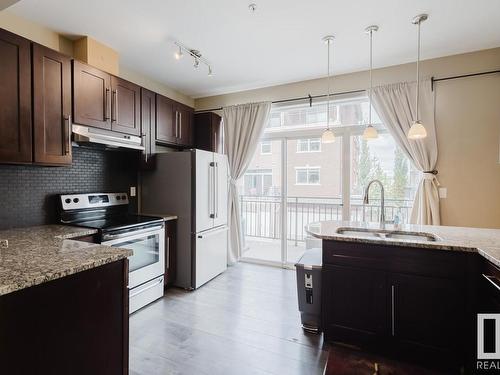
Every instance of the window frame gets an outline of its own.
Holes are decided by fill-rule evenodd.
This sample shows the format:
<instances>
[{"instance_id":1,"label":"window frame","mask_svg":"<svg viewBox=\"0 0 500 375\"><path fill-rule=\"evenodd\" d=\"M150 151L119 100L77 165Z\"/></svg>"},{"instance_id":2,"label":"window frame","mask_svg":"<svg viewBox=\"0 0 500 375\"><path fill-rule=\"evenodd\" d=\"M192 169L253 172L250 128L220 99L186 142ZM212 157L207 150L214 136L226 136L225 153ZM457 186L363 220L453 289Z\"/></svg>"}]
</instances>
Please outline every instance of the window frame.
<instances>
[{"instance_id":1,"label":"window frame","mask_svg":"<svg viewBox=\"0 0 500 375\"><path fill-rule=\"evenodd\" d=\"M298 186L321 186L321 166L311 166L308 165L304 166L294 167L295 171L295 185ZM318 174L318 182L316 183L311 183L310 180L310 172L314 170L317 170ZM298 172L300 171L306 171L306 176L307 182L303 183L299 183L298 180Z\"/></svg>"},{"instance_id":2,"label":"window frame","mask_svg":"<svg viewBox=\"0 0 500 375\"><path fill-rule=\"evenodd\" d=\"M322 147L321 138L316 137L313 137L309 138L301 138L297 139L296 148L296 153L317 153L322 152ZM311 141L318 141L319 143L319 149L317 150L311 150ZM307 146L307 150L301 150L299 146L301 144L300 141L306 141Z\"/></svg>"},{"instance_id":3,"label":"window frame","mask_svg":"<svg viewBox=\"0 0 500 375\"><path fill-rule=\"evenodd\" d=\"M268 140L261 140L260 143L260 155L272 155L272 141ZM263 150L263 146L269 146L269 152L264 152Z\"/></svg>"}]
</instances>

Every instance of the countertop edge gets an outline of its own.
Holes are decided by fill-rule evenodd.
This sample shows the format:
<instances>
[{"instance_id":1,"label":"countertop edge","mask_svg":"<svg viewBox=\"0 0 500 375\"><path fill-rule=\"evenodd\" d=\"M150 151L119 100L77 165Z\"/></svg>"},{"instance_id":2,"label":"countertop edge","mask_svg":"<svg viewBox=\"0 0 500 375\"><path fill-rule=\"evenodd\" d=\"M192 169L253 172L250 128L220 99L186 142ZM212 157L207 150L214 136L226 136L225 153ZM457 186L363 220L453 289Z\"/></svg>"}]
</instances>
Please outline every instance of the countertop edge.
<instances>
[{"instance_id":1,"label":"countertop edge","mask_svg":"<svg viewBox=\"0 0 500 375\"><path fill-rule=\"evenodd\" d=\"M421 242L413 242L405 240L396 240L378 239L362 238L337 234L319 234L312 231L306 225L305 229L306 233L316 238L323 240L331 240L347 242L351 242L375 244L379 245L383 244L391 246L399 246L432 250L450 251L459 252L477 253L478 254L496 266L500 267L500 257L497 257L491 254L492 250L491 251L485 248L472 246L468 246L456 244L434 242L429 242L425 243Z\"/></svg>"}]
</instances>

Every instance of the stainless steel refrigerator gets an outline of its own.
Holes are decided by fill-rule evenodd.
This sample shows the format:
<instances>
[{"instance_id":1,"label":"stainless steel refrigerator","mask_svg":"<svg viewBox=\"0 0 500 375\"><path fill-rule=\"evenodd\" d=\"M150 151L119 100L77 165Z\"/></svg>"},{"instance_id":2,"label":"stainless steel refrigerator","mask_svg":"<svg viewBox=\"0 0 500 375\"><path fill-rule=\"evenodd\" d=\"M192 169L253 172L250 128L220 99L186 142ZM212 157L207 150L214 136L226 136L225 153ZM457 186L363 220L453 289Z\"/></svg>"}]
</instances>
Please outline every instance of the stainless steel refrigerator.
<instances>
[{"instance_id":1,"label":"stainless steel refrigerator","mask_svg":"<svg viewBox=\"0 0 500 375\"><path fill-rule=\"evenodd\" d=\"M156 154L156 170L141 172L141 212L147 213L173 214L178 216L177 231L176 278L174 285L188 289L196 289L227 269L228 229L227 225L228 189L228 171L227 156L220 154L194 149L186 151Z\"/></svg>"}]
</instances>

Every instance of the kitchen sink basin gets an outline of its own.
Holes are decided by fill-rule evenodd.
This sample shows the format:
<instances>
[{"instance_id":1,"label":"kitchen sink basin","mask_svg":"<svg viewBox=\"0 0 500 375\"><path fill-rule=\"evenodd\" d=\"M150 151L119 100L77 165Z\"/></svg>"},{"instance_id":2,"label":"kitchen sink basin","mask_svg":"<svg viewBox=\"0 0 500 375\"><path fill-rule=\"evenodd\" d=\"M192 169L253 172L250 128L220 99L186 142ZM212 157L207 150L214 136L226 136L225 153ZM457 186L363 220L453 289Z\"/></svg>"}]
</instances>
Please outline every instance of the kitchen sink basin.
<instances>
[{"instance_id":1,"label":"kitchen sink basin","mask_svg":"<svg viewBox=\"0 0 500 375\"><path fill-rule=\"evenodd\" d=\"M377 229L361 228L342 227L338 228L336 232L339 234L363 238L397 239L398 240L421 241L429 241L431 242L436 241L440 238L432 234L424 232L410 232L394 230Z\"/></svg>"}]
</instances>

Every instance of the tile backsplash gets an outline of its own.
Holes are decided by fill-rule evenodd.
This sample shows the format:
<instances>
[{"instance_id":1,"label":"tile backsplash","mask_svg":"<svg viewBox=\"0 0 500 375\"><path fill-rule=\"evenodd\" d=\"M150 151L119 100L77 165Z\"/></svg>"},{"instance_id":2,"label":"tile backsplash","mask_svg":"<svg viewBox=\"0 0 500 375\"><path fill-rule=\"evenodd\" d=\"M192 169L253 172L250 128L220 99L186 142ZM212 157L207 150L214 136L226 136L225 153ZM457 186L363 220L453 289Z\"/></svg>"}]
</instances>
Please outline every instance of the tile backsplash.
<instances>
[{"instance_id":1,"label":"tile backsplash","mask_svg":"<svg viewBox=\"0 0 500 375\"><path fill-rule=\"evenodd\" d=\"M137 186L138 155L134 152L112 151L78 147L73 147L73 161L72 166L64 167L47 167L27 165L0 165L0 229L25 226L58 223L56 194L64 193L105 192L118 191L128 192L129 186ZM135 198L131 198L132 209L136 209L137 205Z\"/></svg>"}]
</instances>

